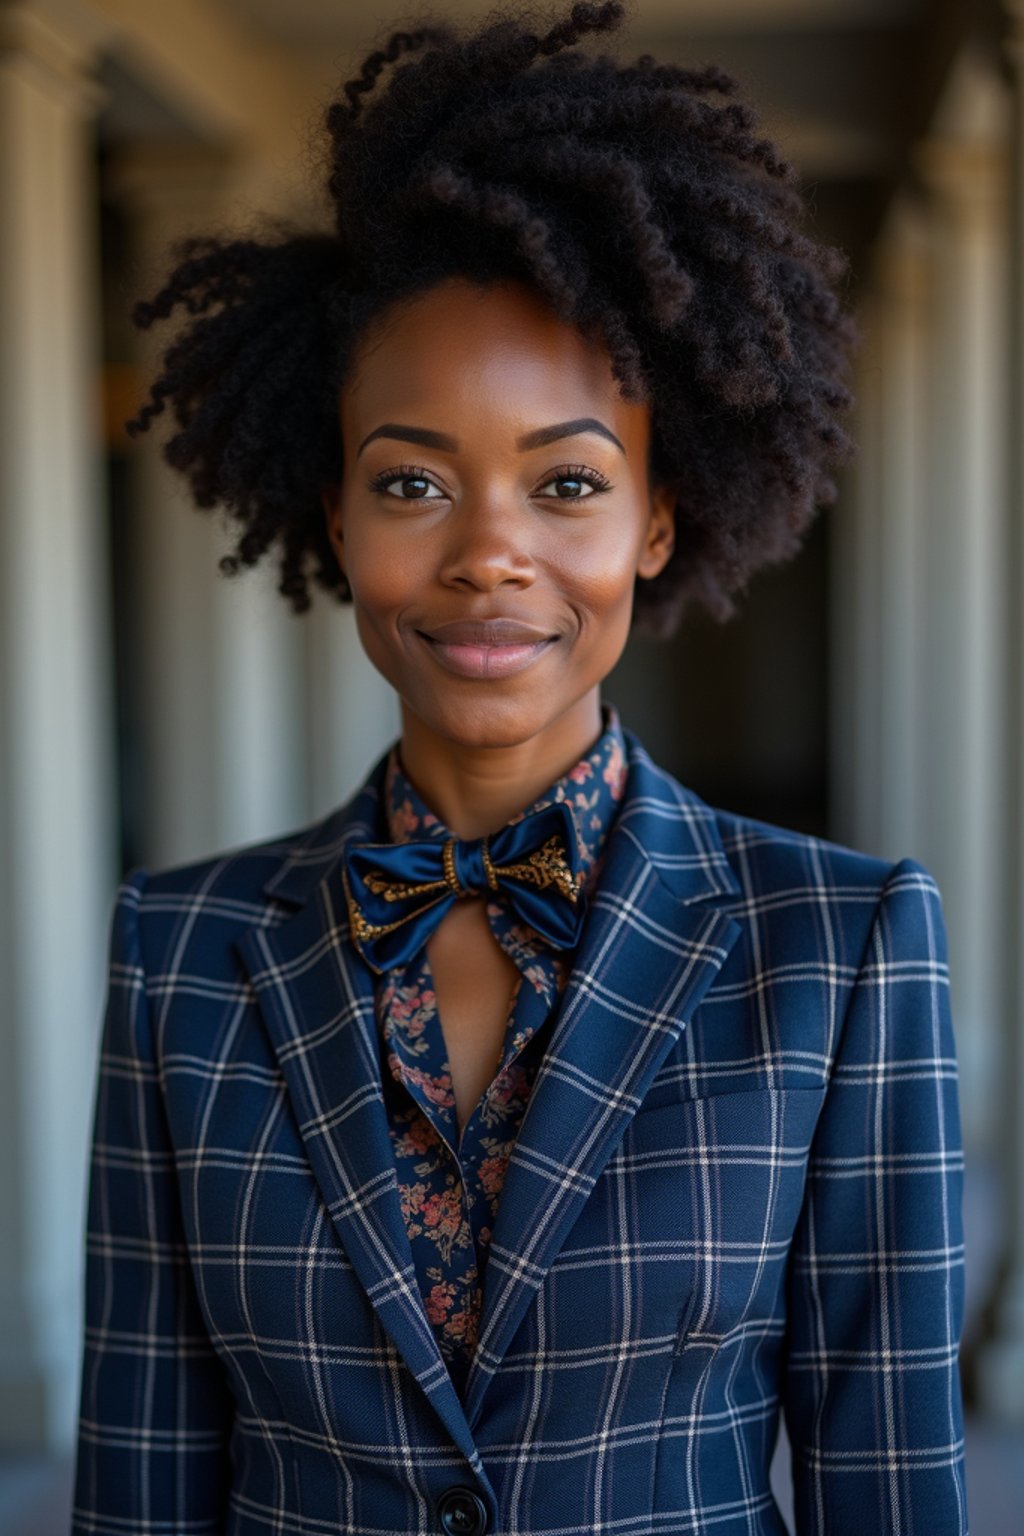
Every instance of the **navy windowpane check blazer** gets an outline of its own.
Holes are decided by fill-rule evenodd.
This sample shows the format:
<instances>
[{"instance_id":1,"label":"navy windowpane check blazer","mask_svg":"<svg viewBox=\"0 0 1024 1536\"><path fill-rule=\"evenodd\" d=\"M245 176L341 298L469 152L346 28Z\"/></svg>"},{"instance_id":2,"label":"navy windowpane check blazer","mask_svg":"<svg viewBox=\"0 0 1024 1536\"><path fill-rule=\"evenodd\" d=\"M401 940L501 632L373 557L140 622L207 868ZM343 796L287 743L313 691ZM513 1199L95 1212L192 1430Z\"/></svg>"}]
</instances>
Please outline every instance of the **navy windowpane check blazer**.
<instances>
[{"instance_id":1,"label":"navy windowpane check blazer","mask_svg":"<svg viewBox=\"0 0 1024 1536\"><path fill-rule=\"evenodd\" d=\"M301 831L162 872L130 871L117 891L96 1098L88 1212L85 1327L73 1536L318 1536L448 1532L526 1536L781 1536L785 1529L768 1482L780 1410L791 1442L799 1536L966 1536L959 1346L963 1310L962 1151L944 919L935 879L912 857L892 864L836 844L711 807L657 766L627 729L629 777L583 937L506 1174L489 1250L477 1351L460 1396L425 1317L404 1224L381 1089L372 974L349 940L338 861L347 839L368 839L376 819L386 754L347 804Z\"/></svg>"}]
</instances>

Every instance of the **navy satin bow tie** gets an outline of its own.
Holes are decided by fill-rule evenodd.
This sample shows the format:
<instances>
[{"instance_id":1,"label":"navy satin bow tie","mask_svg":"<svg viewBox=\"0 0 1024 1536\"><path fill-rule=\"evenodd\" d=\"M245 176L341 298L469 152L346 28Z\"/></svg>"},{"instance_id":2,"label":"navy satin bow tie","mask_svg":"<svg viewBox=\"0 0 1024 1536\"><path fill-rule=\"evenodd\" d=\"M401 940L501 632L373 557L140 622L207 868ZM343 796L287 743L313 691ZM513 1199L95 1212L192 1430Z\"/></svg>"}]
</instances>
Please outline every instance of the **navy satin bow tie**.
<instances>
[{"instance_id":1,"label":"navy satin bow tie","mask_svg":"<svg viewBox=\"0 0 1024 1536\"><path fill-rule=\"evenodd\" d=\"M500 891L519 916L557 948L570 948L577 944L586 908L581 864L573 813L566 801L549 803L493 835L471 840L453 838L348 845L343 854L342 873L352 941L376 973L403 964L420 950L456 899Z\"/></svg>"}]
</instances>

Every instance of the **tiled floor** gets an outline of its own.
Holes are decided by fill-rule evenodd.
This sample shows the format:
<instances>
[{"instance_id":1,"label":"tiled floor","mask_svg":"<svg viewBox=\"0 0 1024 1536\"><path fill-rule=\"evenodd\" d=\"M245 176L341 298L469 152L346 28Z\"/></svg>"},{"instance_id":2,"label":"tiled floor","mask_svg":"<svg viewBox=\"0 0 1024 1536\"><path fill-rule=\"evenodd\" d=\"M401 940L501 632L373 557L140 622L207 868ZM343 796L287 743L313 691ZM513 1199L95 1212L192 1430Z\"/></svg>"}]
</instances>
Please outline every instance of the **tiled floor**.
<instances>
[{"instance_id":1,"label":"tiled floor","mask_svg":"<svg viewBox=\"0 0 1024 1536\"><path fill-rule=\"evenodd\" d=\"M966 1433L966 1472L971 1536L1021 1536L1024 1531L1024 1433L995 1428L968 1414ZM0 1533L4 1536L68 1536L72 1467L65 1463L0 1461ZM989 1289L1000 1227L1000 1187L993 1169L977 1165L968 1168L964 1203L967 1268L965 1342L969 1340L982 1303ZM771 1485L792 1531L791 1499L789 1493L788 1448L783 1433L773 1464Z\"/></svg>"}]
</instances>

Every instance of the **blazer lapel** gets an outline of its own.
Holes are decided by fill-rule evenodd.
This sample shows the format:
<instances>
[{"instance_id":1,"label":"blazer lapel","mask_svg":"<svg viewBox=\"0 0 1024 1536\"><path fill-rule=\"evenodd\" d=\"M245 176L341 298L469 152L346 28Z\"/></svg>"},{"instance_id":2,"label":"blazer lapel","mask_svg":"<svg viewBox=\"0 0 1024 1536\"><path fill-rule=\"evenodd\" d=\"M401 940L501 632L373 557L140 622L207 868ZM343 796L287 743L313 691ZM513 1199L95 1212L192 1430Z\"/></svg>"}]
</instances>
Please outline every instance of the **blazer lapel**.
<instances>
[{"instance_id":1,"label":"blazer lapel","mask_svg":"<svg viewBox=\"0 0 1024 1536\"><path fill-rule=\"evenodd\" d=\"M484 1291L477 1347L466 1385L466 1417L473 1428L488 1388L531 1301L541 1285L583 1205L665 1058L716 976L742 928L720 905L743 894L723 851L712 810L654 764L636 736L626 729L629 769L626 794L609 836L605 864L592 899L584 933L506 1170L484 1271Z\"/></svg>"},{"instance_id":2,"label":"blazer lapel","mask_svg":"<svg viewBox=\"0 0 1024 1536\"><path fill-rule=\"evenodd\" d=\"M542 1283L583 1204L666 1056L711 984L740 932L740 924L719 907L741 895L708 806L653 763L636 735L624 728L629 775L579 949L506 1173L487 1259L478 1343L462 1405L424 1311L404 1221L382 1090L373 975L350 941L340 879L339 860L346 842L374 837L387 755L381 757L356 795L296 843L263 889L273 899L298 907L282 921L259 922L236 940L296 1110L300 1133L336 1231L378 1317L470 1464L486 1480L473 1435L484 1396L536 1291Z\"/></svg>"},{"instance_id":3,"label":"blazer lapel","mask_svg":"<svg viewBox=\"0 0 1024 1536\"><path fill-rule=\"evenodd\" d=\"M321 823L293 850L263 890L278 899L302 905L278 925L256 924L234 942L256 993L270 1038L291 1096L304 1146L334 1227L382 1325L438 1413L448 1434L484 1481L486 1476L460 1401L423 1307L403 1215L380 1078L379 1042L375 1019L374 976L349 940L338 861L345 842L373 837L386 760L385 752L354 799Z\"/></svg>"}]
</instances>

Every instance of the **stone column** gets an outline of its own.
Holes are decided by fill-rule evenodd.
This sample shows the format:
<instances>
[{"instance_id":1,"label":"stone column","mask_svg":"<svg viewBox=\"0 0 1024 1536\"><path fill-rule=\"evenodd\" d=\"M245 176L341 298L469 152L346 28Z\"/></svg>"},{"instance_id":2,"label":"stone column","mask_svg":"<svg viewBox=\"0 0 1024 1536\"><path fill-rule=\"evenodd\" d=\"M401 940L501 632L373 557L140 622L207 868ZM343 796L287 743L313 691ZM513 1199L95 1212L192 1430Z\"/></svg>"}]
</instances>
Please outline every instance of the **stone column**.
<instances>
[{"instance_id":1,"label":"stone column","mask_svg":"<svg viewBox=\"0 0 1024 1536\"><path fill-rule=\"evenodd\" d=\"M1006 698L1008 788L1001 821L1004 855L992 873L1000 877L1001 934L1006 960L1006 987L999 1064L1000 1097L992 1102L1001 1110L1001 1162L1007 1179L1003 1223L1006 1245L989 1313L992 1330L978 1358L977 1383L981 1402L990 1415L1024 1426L1024 2L1005 0L1012 24L1006 50L1012 77L1010 285L1009 488L1004 518L1004 571L1008 624L1006 644L1008 671Z\"/></svg>"},{"instance_id":2,"label":"stone column","mask_svg":"<svg viewBox=\"0 0 1024 1536\"><path fill-rule=\"evenodd\" d=\"M852 471L843 477L840 500L829 515L831 703L830 718L830 819L835 839L869 851L877 851L880 766L880 716L877 684L880 625L877 545L881 472L881 406L879 386L879 364L883 307L877 293L869 287L859 301L857 317L862 339L857 355L853 389L857 403L851 428L859 449Z\"/></svg>"},{"instance_id":3,"label":"stone column","mask_svg":"<svg viewBox=\"0 0 1024 1536\"><path fill-rule=\"evenodd\" d=\"M916 845L906 848L929 865L942 890L949 932L951 982L961 1076L965 1142L972 1151L992 1149L996 1058L995 1039L1001 1004L1000 889L993 876L1004 850L1006 639L1003 542L1006 475L1005 317L1007 300L1005 158L999 143L934 137L918 146L917 165L928 197L932 280L929 304L928 478L919 512L922 613L920 695L924 706Z\"/></svg>"},{"instance_id":4,"label":"stone column","mask_svg":"<svg viewBox=\"0 0 1024 1536\"><path fill-rule=\"evenodd\" d=\"M323 815L349 797L387 745L402 732L398 697L368 660L362 648L351 606L342 606L317 589L312 611L303 617L307 626L310 715L309 733L311 814Z\"/></svg>"},{"instance_id":5,"label":"stone column","mask_svg":"<svg viewBox=\"0 0 1024 1536\"><path fill-rule=\"evenodd\" d=\"M103 97L88 73L100 34L53 21L48 6L0 3L0 636L0 1163L0 1440L8 1449L65 1451L72 1444L77 1407L84 1202L91 1093L104 989L108 914L118 875L107 551L100 400L99 289L92 119Z\"/></svg>"},{"instance_id":6,"label":"stone column","mask_svg":"<svg viewBox=\"0 0 1024 1536\"><path fill-rule=\"evenodd\" d=\"M136 707L141 729L145 862L154 869L288 830L303 820L307 810L304 693L305 624L274 590L278 574L270 550L262 565L228 579L218 571L218 559L231 548L234 528L221 508L196 509L184 479L164 463L160 449L173 427L169 411L133 444L137 577L135 596ZM233 232L241 186L259 209L259 184L251 166L213 148L127 146L109 161L109 192L124 205L134 236L133 286L125 305L156 290L171 268L170 242L184 234ZM138 338L140 401L159 365L158 355L182 317L181 311Z\"/></svg>"},{"instance_id":7,"label":"stone column","mask_svg":"<svg viewBox=\"0 0 1024 1536\"><path fill-rule=\"evenodd\" d=\"M928 457L927 438L928 316L931 270L928 258L926 220L918 198L904 188L895 198L875 252L873 279L879 309L874 382L878 423L877 515L880 663L876 677L880 737L874 829L879 853L895 860L924 846L922 785L928 769L922 727L925 667L923 654L925 531L928 496Z\"/></svg>"}]
</instances>

